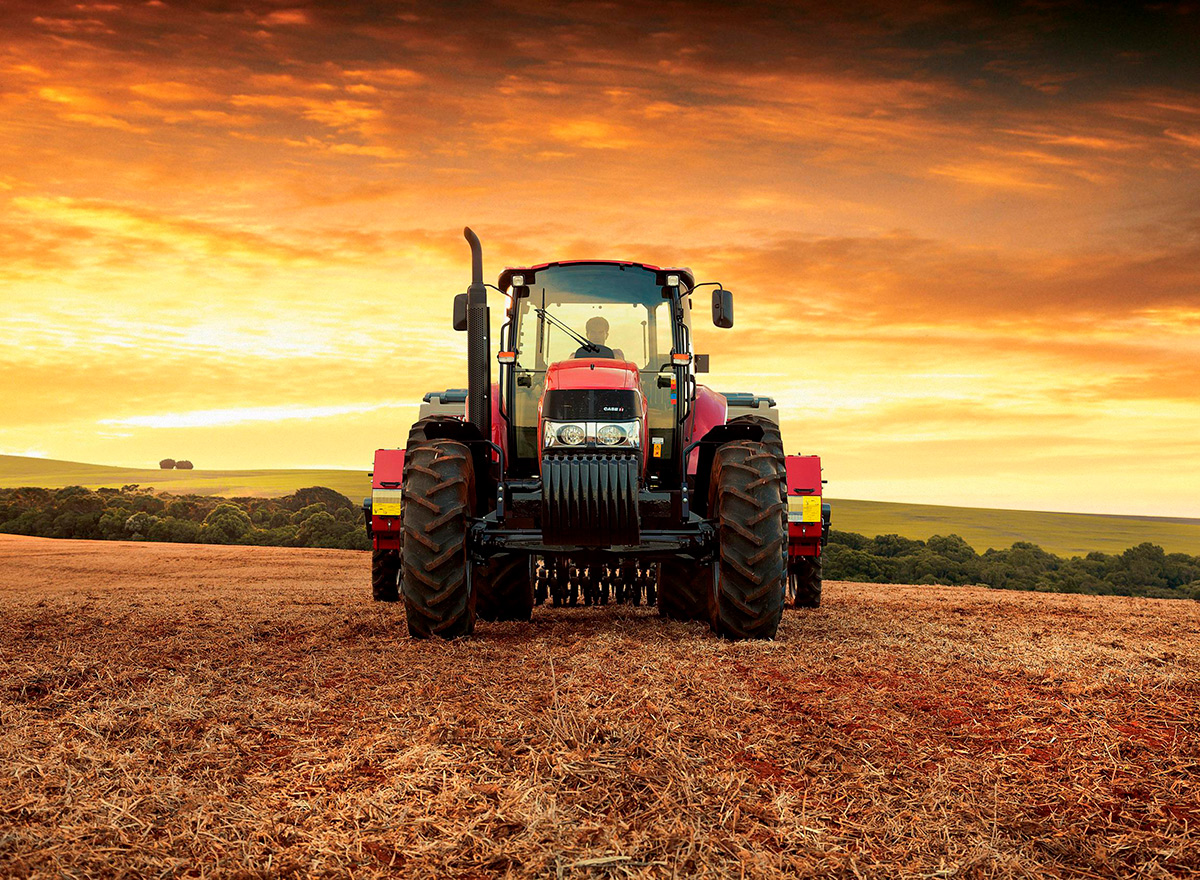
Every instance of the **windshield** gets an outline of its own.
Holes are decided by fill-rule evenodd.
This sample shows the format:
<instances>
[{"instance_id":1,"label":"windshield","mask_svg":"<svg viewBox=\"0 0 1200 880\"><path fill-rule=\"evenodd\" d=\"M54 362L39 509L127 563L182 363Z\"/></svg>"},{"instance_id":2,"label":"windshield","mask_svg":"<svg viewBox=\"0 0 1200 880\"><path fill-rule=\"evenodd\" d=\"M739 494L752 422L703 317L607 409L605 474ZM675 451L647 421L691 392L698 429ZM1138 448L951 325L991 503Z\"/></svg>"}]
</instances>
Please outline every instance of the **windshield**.
<instances>
[{"instance_id":1,"label":"windshield","mask_svg":"<svg viewBox=\"0 0 1200 880\"><path fill-rule=\"evenodd\" d=\"M628 265L583 265L552 267L539 271L530 285L530 296L519 300L518 362L524 369L541 371L554 362L575 357L611 357L632 362L641 370L655 372L669 361L672 348L671 302L665 299L652 271Z\"/></svg>"},{"instance_id":2,"label":"windshield","mask_svg":"<svg viewBox=\"0 0 1200 880\"><path fill-rule=\"evenodd\" d=\"M516 377L511 407L518 463L535 461L537 454L537 413L548 365L572 358L610 357L631 362L639 369L641 388L647 400L647 417L652 439L650 470L667 469L675 448L677 395L670 383L659 386L659 371L670 368L674 325L673 300L665 297L654 271L639 266L612 264L575 264L539 269L528 282L529 296L518 298L514 316L517 360L513 369ZM689 326L690 300L686 286L678 303L683 324Z\"/></svg>"}]
</instances>

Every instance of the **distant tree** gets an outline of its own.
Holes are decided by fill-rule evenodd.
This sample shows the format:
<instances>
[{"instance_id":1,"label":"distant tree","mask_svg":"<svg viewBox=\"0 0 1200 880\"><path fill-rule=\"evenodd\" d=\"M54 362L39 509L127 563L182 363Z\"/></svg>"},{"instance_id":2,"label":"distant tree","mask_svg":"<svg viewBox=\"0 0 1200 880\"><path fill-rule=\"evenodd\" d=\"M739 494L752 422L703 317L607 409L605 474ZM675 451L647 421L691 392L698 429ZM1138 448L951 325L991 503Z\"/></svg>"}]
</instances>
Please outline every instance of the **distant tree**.
<instances>
[{"instance_id":1,"label":"distant tree","mask_svg":"<svg viewBox=\"0 0 1200 880\"><path fill-rule=\"evenodd\" d=\"M201 540L210 543L232 543L242 538L253 527L249 515L232 503L221 503L206 517L204 525L200 533Z\"/></svg>"},{"instance_id":2,"label":"distant tree","mask_svg":"<svg viewBox=\"0 0 1200 880\"><path fill-rule=\"evenodd\" d=\"M317 486L299 489L294 494L280 499L280 504L290 510L297 511L317 503L323 504L328 511L335 511L340 508L357 509L350 499L334 490L324 487Z\"/></svg>"},{"instance_id":3,"label":"distant tree","mask_svg":"<svg viewBox=\"0 0 1200 880\"><path fill-rule=\"evenodd\" d=\"M160 521L150 529L149 537L153 540L167 541L181 543L194 543L200 540L202 528L200 523L178 518L168 517Z\"/></svg>"},{"instance_id":4,"label":"distant tree","mask_svg":"<svg viewBox=\"0 0 1200 880\"><path fill-rule=\"evenodd\" d=\"M829 539L831 543L843 545L852 549L861 551L866 549L869 539L860 534L831 529Z\"/></svg>"},{"instance_id":5,"label":"distant tree","mask_svg":"<svg viewBox=\"0 0 1200 880\"><path fill-rule=\"evenodd\" d=\"M180 519L203 519L203 515L197 516L200 506L197 501L181 498L176 498L170 502L166 508L165 512L167 516Z\"/></svg>"},{"instance_id":6,"label":"distant tree","mask_svg":"<svg viewBox=\"0 0 1200 880\"><path fill-rule=\"evenodd\" d=\"M300 524L311 517L319 513L329 515L328 511L323 503L318 502L309 505L292 514L291 518L291 522L295 524Z\"/></svg>"},{"instance_id":7,"label":"distant tree","mask_svg":"<svg viewBox=\"0 0 1200 880\"><path fill-rule=\"evenodd\" d=\"M152 514L157 514L162 512L166 506L166 502L160 497L150 494L139 493L125 499L133 512L146 512Z\"/></svg>"},{"instance_id":8,"label":"distant tree","mask_svg":"<svg viewBox=\"0 0 1200 880\"><path fill-rule=\"evenodd\" d=\"M170 458L166 458L159 461L159 467L162 469L172 469L176 467L176 461Z\"/></svg>"},{"instance_id":9,"label":"distant tree","mask_svg":"<svg viewBox=\"0 0 1200 880\"><path fill-rule=\"evenodd\" d=\"M100 512L105 508L103 497L82 487L76 486L69 486L53 492L53 500L43 506L48 509L52 507L61 512L69 511L77 513Z\"/></svg>"},{"instance_id":10,"label":"distant tree","mask_svg":"<svg viewBox=\"0 0 1200 880\"><path fill-rule=\"evenodd\" d=\"M175 463L175 469L193 469L194 466L192 462L188 460L180 460Z\"/></svg>"},{"instance_id":11,"label":"distant tree","mask_svg":"<svg viewBox=\"0 0 1200 880\"><path fill-rule=\"evenodd\" d=\"M864 549L874 555L884 557L897 557L914 554L924 547L924 543L918 540L905 538L895 534L879 535L870 541Z\"/></svg>"},{"instance_id":12,"label":"distant tree","mask_svg":"<svg viewBox=\"0 0 1200 880\"><path fill-rule=\"evenodd\" d=\"M945 536L935 535L929 538L926 544L928 550L953 561L961 563L971 562L978 559L978 555L972 547L961 537L955 534Z\"/></svg>"},{"instance_id":13,"label":"distant tree","mask_svg":"<svg viewBox=\"0 0 1200 880\"><path fill-rule=\"evenodd\" d=\"M131 535L134 540L144 540L148 535L153 527L157 525L160 521L158 517L144 512L137 512L127 518L125 524L125 530Z\"/></svg>"}]
</instances>

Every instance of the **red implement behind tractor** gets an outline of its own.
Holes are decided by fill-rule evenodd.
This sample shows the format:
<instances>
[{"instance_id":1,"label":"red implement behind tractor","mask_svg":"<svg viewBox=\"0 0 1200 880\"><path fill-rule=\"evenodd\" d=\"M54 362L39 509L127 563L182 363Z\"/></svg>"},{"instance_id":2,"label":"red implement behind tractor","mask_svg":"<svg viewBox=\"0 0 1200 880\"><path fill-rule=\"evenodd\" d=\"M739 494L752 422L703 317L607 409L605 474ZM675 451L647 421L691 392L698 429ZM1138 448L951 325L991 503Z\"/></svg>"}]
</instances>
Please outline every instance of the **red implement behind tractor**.
<instances>
[{"instance_id":1,"label":"red implement behind tractor","mask_svg":"<svg viewBox=\"0 0 1200 880\"><path fill-rule=\"evenodd\" d=\"M535 605L547 600L556 605L656 602L664 617L707 620L715 632L730 639L772 638L788 599L801 608L820 605L821 551L830 530L818 456L785 456L773 400L748 394L719 394L696 382L696 375L707 371L709 357L692 352L691 309L694 290L712 286L712 320L720 328L733 326L732 294L717 283L696 284L691 271L612 261L572 261L503 270L497 287L509 304L500 334L498 383L492 383L489 316L479 240L468 228L473 282L454 302L454 327L467 332L468 388L428 394L405 448L376 451L372 495L363 505L373 544L373 596L384 602L404 597L410 634L450 638L471 634L477 620L529 620Z\"/></svg>"}]
</instances>

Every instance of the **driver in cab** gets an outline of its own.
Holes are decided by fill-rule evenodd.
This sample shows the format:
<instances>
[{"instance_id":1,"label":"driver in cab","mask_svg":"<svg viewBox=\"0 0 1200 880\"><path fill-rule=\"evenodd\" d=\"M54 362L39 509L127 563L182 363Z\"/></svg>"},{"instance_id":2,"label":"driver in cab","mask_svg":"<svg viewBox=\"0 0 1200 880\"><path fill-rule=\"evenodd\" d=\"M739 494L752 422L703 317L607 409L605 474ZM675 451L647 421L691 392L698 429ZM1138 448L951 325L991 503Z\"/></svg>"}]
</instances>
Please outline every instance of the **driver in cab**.
<instances>
[{"instance_id":1,"label":"driver in cab","mask_svg":"<svg viewBox=\"0 0 1200 880\"><path fill-rule=\"evenodd\" d=\"M581 346L574 354L573 358L607 358L625 360L622 350L608 347L605 343L609 335L610 327L609 323L604 317L596 316L589 319L585 326L585 334L591 346Z\"/></svg>"}]
</instances>

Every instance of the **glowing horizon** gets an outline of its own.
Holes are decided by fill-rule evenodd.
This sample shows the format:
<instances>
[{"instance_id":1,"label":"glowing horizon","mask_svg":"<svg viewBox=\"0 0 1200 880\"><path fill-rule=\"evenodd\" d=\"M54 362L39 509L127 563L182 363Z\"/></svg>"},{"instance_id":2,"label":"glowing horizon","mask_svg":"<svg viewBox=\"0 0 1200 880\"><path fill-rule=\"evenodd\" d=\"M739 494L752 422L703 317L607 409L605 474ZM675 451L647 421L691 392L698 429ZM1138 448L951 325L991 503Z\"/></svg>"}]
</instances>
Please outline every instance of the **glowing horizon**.
<instances>
[{"instance_id":1,"label":"glowing horizon","mask_svg":"<svg viewBox=\"0 0 1200 880\"><path fill-rule=\"evenodd\" d=\"M56 459L151 467L168 454L207 468L296 468L316 461L365 470L376 447L402 444L423 393L466 384L463 339L449 328L450 301L470 274L463 225L480 232L489 281L505 266L584 257L684 266L735 291L737 326L724 332L698 322L697 349L712 354L712 387L776 397L789 450L822 454L831 496L974 506L1200 517L1200 60L1194 51L1200 13L1181 4L1106 11L1083 3L1033 4L1002 14L981 3L728 10L725 5L568 7L552 15L518 1L366 12L353 4L17 3L0 7L0 144L0 278L7 331L0 340L0 449L41 451Z\"/></svg>"}]
</instances>

